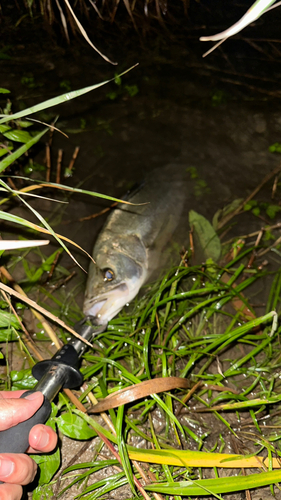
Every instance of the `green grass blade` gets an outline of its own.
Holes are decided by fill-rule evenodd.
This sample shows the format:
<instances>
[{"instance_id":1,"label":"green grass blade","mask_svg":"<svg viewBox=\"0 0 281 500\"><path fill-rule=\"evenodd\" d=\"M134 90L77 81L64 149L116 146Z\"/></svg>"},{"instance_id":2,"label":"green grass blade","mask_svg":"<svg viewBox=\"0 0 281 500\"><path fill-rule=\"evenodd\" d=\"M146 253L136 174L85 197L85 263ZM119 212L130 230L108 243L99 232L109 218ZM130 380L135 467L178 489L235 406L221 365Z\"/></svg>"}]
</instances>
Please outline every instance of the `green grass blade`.
<instances>
[{"instance_id":1,"label":"green grass blade","mask_svg":"<svg viewBox=\"0 0 281 500\"><path fill-rule=\"evenodd\" d=\"M32 211L34 215L38 218L41 223L57 241L60 245L81 269L84 270L77 260L75 258L67 247L62 240L54 231L45 219L41 215L37 210L36 210L21 197L22 196L17 195L18 197L21 201L28 209ZM1 180L0 181L0 185L2 185L7 188L7 190L13 193L13 190L6 184ZM0 211L1 217L2 218L4 218L3 215L4 212ZM27 225L25 220L23 219L21 220L25 222L21 225ZM30 224L29 227L31 227Z\"/></svg>"},{"instance_id":2,"label":"green grass blade","mask_svg":"<svg viewBox=\"0 0 281 500\"><path fill-rule=\"evenodd\" d=\"M102 434L109 440L115 444L117 444L117 439L114 435L104 428L93 418L89 416L81 411L76 409L77 410L73 410L73 413L75 413L85 420L89 425L93 427L94 430L101 434Z\"/></svg>"},{"instance_id":3,"label":"green grass blade","mask_svg":"<svg viewBox=\"0 0 281 500\"><path fill-rule=\"evenodd\" d=\"M86 194L87 195L104 199L115 202L122 203L130 205L135 205L135 204L128 201L117 198L99 193L98 192L90 191L65 185L57 183L55 183L32 179L32 183L41 185L39 186L42 187L51 187L67 191L74 193ZM17 179L20 179L25 180L31 182L30 178L29 178L22 176L16 176ZM26 193L21 193L24 194Z\"/></svg>"},{"instance_id":4,"label":"green grass blade","mask_svg":"<svg viewBox=\"0 0 281 500\"><path fill-rule=\"evenodd\" d=\"M124 404L118 408L116 422L116 430L118 447L119 453L124 471L131 489L135 496L137 496L137 493L135 489L132 469L126 446L123 435L124 411Z\"/></svg>"},{"instance_id":5,"label":"green grass blade","mask_svg":"<svg viewBox=\"0 0 281 500\"><path fill-rule=\"evenodd\" d=\"M83 95L106 84L115 79L115 77L106 81L90 86L74 91L69 92L43 102L19 112L9 115L5 116L0 120L0 124L7 122L11 120L15 120L26 116L43 110L62 103L67 102L75 98ZM130 68L119 75L120 78L122 76L134 68L137 65L135 65Z\"/></svg>"},{"instance_id":6,"label":"green grass blade","mask_svg":"<svg viewBox=\"0 0 281 500\"><path fill-rule=\"evenodd\" d=\"M146 491L153 491L167 495L198 496L205 496L207 491L214 495L222 493L232 493L265 486L277 483L281 481L281 471L275 471L271 472L264 472L259 474L255 474L247 476L239 476L215 479L210 479L194 481L185 481L174 483L153 484L145 487Z\"/></svg>"}]
</instances>

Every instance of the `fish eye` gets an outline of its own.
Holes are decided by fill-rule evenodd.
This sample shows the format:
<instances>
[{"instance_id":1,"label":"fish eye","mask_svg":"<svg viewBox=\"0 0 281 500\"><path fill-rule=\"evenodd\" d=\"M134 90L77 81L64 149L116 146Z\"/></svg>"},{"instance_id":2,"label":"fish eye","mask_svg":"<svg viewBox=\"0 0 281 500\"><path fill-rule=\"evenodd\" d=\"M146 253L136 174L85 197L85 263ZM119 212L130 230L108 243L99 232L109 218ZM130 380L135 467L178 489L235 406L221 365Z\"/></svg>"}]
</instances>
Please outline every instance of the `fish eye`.
<instances>
[{"instance_id":1,"label":"fish eye","mask_svg":"<svg viewBox=\"0 0 281 500\"><path fill-rule=\"evenodd\" d=\"M104 281L107 282L107 281L111 281L115 278L114 273L111 269L108 268L103 270Z\"/></svg>"}]
</instances>

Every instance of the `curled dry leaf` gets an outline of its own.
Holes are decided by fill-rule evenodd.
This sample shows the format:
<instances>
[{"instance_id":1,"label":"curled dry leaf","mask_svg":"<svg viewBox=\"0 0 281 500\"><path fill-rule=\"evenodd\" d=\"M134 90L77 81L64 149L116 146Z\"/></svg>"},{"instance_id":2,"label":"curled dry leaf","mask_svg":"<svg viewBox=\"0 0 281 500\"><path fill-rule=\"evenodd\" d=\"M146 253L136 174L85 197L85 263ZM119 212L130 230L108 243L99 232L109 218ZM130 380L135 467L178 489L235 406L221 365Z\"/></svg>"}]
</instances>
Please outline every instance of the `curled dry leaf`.
<instances>
[{"instance_id":1,"label":"curled dry leaf","mask_svg":"<svg viewBox=\"0 0 281 500\"><path fill-rule=\"evenodd\" d=\"M89 410L88 413L99 413L143 398L151 395L177 388L181 388L185 389L190 387L190 381L180 377L166 377L162 378L158 378L145 381L125 388L108 396L103 400L100 401Z\"/></svg>"}]
</instances>

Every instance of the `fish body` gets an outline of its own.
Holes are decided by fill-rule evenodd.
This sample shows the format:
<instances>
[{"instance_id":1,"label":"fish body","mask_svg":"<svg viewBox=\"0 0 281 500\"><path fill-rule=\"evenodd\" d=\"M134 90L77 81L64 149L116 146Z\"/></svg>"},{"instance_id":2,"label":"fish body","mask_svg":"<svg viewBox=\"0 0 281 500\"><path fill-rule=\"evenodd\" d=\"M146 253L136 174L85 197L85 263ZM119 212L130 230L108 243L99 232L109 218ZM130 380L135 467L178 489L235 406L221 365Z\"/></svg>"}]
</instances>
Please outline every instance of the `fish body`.
<instances>
[{"instance_id":1,"label":"fish body","mask_svg":"<svg viewBox=\"0 0 281 500\"><path fill-rule=\"evenodd\" d=\"M137 205L122 204L111 213L94 246L93 255L95 262L90 264L83 310L86 315L95 317L95 321L100 324L106 323L118 313L124 305L130 302L137 294L142 285L146 282L163 258L163 250L171 238L179 221L183 205L183 198L182 185L180 181L172 181L167 171L156 171L147 178L142 188L130 197L129 202Z\"/></svg>"}]
</instances>

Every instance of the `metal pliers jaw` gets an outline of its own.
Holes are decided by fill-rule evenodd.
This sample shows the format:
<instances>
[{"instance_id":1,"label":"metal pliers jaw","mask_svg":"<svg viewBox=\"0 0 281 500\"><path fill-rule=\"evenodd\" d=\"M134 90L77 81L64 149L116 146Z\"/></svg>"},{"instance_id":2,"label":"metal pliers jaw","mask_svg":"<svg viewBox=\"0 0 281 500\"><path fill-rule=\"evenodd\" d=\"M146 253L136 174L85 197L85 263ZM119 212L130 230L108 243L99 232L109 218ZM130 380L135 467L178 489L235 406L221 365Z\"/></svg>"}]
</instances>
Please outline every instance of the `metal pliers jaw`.
<instances>
[{"instance_id":1,"label":"metal pliers jaw","mask_svg":"<svg viewBox=\"0 0 281 500\"><path fill-rule=\"evenodd\" d=\"M78 334L86 340L89 341L94 337L104 332L107 328L108 323L102 324L98 324L96 317L90 316L86 316L81 320L75 324L74 329ZM77 338L75 337L69 342L74 348L78 354L79 359L82 356L87 348L87 345Z\"/></svg>"}]
</instances>

